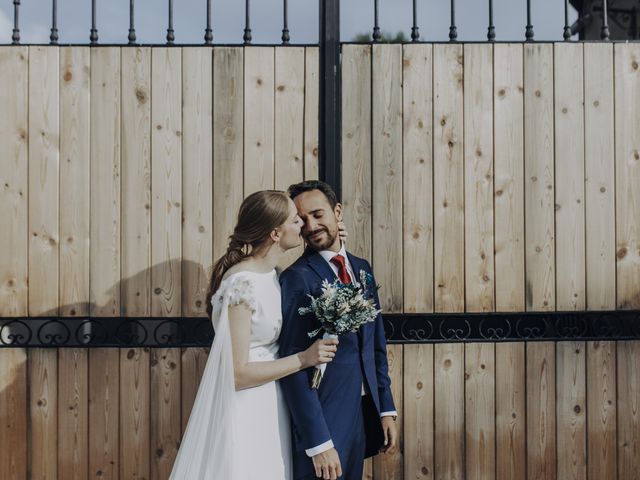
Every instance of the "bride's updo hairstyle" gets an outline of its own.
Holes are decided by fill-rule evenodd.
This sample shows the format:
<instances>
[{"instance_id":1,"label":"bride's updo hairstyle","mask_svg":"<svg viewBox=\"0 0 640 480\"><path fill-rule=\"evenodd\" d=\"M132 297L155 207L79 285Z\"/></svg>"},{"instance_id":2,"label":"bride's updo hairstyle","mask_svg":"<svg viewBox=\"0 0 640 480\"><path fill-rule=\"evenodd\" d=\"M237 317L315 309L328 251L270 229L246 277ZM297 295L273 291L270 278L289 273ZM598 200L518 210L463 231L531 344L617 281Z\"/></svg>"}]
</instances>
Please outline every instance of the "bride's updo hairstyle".
<instances>
[{"instance_id":1,"label":"bride's updo hairstyle","mask_svg":"<svg viewBox=\"0 0 640 480\"><path fill-rule=\"evenodd\" d=\"M276 228L286 222L289 215L289 198L285 192L274 190L262 190L254 193L245 198L240 207L237 222L232 235L229 238L229 242L226 253L216 261L213 267L209 288L206 299L207 303L207 312L210 318L212 311L211 298L218 289L224 275L230 268L244 259L251 256L255 250L269 240L270 233Z\"/></svg>"}]
</instances>

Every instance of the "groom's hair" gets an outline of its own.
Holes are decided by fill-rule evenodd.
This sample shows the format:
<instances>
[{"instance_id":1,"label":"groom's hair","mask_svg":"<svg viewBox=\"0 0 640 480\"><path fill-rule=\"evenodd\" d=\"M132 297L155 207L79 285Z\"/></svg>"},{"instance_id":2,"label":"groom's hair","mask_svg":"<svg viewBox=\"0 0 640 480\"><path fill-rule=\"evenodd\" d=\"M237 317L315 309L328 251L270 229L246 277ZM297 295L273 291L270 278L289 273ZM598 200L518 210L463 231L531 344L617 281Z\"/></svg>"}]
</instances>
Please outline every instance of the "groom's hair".
<instances>
[{"instance_id":1,"label":"groom's hair","mask_svg":"<svg viewBox=\"0 0 640 480\"><path fill-rule=\"evenodd\" d=\"M317 180L308 180L289 186L288 191L289 196L293 200L299 195L306 192L314 190L318 190L322 192L330 203L332 210L336 206L338 202L336 194L330 185L324 182Z\"/></svg>"}]
</instances>

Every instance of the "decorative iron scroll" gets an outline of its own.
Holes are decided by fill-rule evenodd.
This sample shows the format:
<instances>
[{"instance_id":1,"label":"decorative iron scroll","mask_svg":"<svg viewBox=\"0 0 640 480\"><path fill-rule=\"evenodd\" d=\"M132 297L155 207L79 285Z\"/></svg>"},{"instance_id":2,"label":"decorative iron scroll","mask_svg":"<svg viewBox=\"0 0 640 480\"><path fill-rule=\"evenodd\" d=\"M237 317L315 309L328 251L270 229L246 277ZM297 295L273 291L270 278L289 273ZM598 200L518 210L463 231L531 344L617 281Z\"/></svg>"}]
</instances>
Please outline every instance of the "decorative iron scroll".
<instances>
[{"instance_id":1,"label":"decorative iron scroll","mask_svg":"<svg viewBox=\"0 0 640 480\"><path fill-rule=\"evenodd\" d=\"M388 341L395 344L413 343L536 341L601 340L619 340L640 339L640 310L619 311L482 313L450 314L385 314L385 330ZM15 318L0 318L0 347L145 347L156 348L179 347L209 347L213 340L212 323L205 317L151 318L145 317L19 317Z\"/></svg>"}]
</instances>

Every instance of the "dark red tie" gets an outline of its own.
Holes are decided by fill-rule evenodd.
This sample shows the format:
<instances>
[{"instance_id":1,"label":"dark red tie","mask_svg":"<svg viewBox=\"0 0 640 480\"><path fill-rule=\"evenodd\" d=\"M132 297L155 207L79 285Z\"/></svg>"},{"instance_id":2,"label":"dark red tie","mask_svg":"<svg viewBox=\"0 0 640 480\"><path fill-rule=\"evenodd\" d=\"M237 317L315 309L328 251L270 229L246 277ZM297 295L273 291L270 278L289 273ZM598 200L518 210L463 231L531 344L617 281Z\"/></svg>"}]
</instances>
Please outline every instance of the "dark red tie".
<instances>
[{"instance_id":1,"label":"dark red tie","mask_svg":"<svg viewBox=\"0 0 640 480\"><path fill-rule=\"evenodd\" d=\"M351 279L347 270L346 266L345 259L342 255L338 254L338 255L334 256L330 261L338 267L338 277L341 283L346 284L351 284Z\"/></svg>"}]
</instances>

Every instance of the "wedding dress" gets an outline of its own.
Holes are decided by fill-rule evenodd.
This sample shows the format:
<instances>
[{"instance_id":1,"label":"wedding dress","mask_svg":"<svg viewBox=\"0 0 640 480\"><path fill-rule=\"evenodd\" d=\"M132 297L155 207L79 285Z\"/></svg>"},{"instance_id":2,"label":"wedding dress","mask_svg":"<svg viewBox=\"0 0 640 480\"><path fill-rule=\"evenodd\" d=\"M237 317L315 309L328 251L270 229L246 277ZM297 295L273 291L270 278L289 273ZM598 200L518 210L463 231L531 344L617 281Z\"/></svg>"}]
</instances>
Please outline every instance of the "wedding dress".
<instances>
[{"instance_id":1,"label":"wedding dress","mask_svg":"<svg viewBox=\"0 0 640 480\"><path fill-rule=\"evenodd\" d=\"M242 303L252 310L249 362L271 361L277 358L279 336L282 322L280 290L276 270L265 273L239 271L225 278L211 300L213 307L212 318L215 336L185 433L170 476L170 480L288 480L292 478L289 415L277 381L262 385L237 391L235 387L228 312L228 307Z\"/></svg>"}]
</instances>

